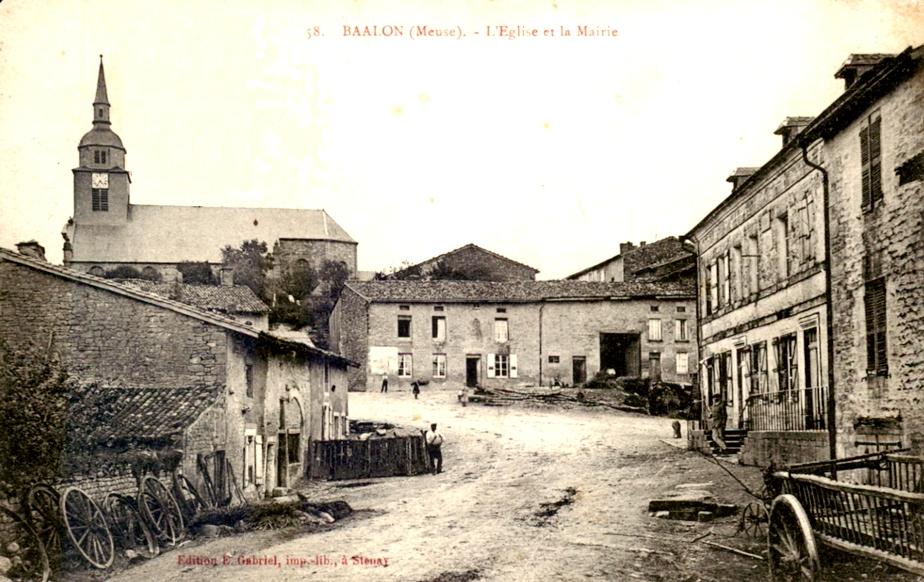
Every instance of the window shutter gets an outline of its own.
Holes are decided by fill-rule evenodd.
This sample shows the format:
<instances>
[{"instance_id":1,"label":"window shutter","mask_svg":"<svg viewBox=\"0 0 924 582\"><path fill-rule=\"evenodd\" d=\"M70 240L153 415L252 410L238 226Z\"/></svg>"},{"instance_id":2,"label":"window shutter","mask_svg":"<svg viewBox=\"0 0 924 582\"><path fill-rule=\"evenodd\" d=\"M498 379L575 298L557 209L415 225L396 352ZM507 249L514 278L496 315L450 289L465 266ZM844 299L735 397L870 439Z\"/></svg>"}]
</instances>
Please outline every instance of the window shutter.
<instances>
[{"instance_id":1,"label":"window shutter","mask_svg":"<svg viewBox=\"0 0 924 582\"><path fill-rule=\"evenodd\" d=\"M870 187L870 203L873 204L882 199L881 152L881 144L880 140L881 128L881 118L877 118L870 123L869 130L869 165Z\"/></svg>"},{"instance_id":2,"label":"window shutter","mask_svg":"<svg viewBox=\"0 0 924 582\"><path fill-rule=\"evenodd\" d=\"M255 479L258 484L262 482L264 473L263 450L263 435L255 435Z\"/></svg>"},{"instance_id":3,"label":"window shutter","mask_svg":"<svg viewBox=\"0 0 924 582\"><path fill-rule=\"evenodd\" d=\"M869 206L870 202L870 160L869 127L864 127L860 132L862 176L862 198L861 205L865 208Z\"/></svg>"},{"instance_id":4,"label":"window shutter","mask_svg":"<svg viewBox=\"0 0 924 582\"><path fill-rule=\"evenodd\" d=\"M515 354L509 355L509 378L517 378L518 376L517 361L517 357Z\"/></svg>"},{"instance_id":5,"label":"window shutter","mask_svg":"<svg viewBox=\"0 0 924 582\"><path fill-rule=\"evenodd\" d=\"M681 325L680 320L674 320L674 340L676 341L681 339Z\"/></svg>"},{"instance_id":6,"label":"window shutter","mask_svg":"<svg viewBox=\"0 0 924 582\"><path fill-rule=\"evenodd\" d=\"M492 353L487 355L487 378L495 378L495 354Z\"/></svg>"}]
</instances>

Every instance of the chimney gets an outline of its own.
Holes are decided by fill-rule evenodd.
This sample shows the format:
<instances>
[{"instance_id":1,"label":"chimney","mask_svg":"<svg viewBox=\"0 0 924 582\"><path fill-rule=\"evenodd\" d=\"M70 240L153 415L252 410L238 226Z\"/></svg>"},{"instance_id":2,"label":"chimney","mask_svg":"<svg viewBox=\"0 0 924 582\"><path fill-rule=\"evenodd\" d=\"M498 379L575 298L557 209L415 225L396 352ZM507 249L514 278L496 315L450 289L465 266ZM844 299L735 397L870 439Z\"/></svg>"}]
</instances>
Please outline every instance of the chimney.
<instances>
[{"instance_id":1,"label":"chimney","mask_svg":"<svg viewBox=\"0 0 924 582\"><path fill-rule=\"evenodd\" d=\"M233 286L233 278L234 272L232 267L226 267L224 266L220 268L220 282L221 286Z\"/></svg>"},{"instance_id":2,"label":"chimney","mask_svg":"<svg viewBox=\"0 0 924 582\"><path fill-rule=\"evenodd\" d=\"M31 241L21 242L16 245L17 249L20 254L41 260L46 262L45 254L45 250L36 240L29 240Z\"/></svg>"},{"instance_id":3,"label":"chimney","mask_svg":"<svg viewBox=\"0 0 924 582\"><path fill-rule=\"evenodd\" d=\"M812 117L786 117L780 125L773 133L782 136L783 147L790 143L813 119Z\"/></svg>"},{"instance_id":4,"label":"chimney","mask_svg":"<svg viewBox=\"0 0 924 582\"><path fill-rule=\"evenodd\" d=\"M624 254L635 249L636 248L630 240L626 242L620 243L619 247L620 251L620 254Z\"/></svg>"},{"instance_id":5,"label":"chimney","mask_svg":"<svg viewBox=\"0 0 924 582\"><path fill-rule=\"evenodd\" d=\"M639 246L640 247L642 247L646 245L646 241L640 241Z\"/></svg>"},{"instance_id":6,"label":"chimney","mask_svg":"<svg viewBox=\"0 0 924 582\"><path fill-rule=\"evenodd\" d=\"M752 167L740 167L735 169L733 173L729 175L726 181L731 183L733 185L732 192L737 191L741 184L757 171L758 168Z\"/></svg>"},{"instance_id":7,"label":"chimney","mask_svg":"<svg viewBox=\"0 0 924 582\"><path fill-rule=\"evenodd\" d=\"M851 87L862 75L883 61L894 56L893 54L851 54L834 76L844 80L844 84L845 91Z\"/></svg>"}]
</instances>

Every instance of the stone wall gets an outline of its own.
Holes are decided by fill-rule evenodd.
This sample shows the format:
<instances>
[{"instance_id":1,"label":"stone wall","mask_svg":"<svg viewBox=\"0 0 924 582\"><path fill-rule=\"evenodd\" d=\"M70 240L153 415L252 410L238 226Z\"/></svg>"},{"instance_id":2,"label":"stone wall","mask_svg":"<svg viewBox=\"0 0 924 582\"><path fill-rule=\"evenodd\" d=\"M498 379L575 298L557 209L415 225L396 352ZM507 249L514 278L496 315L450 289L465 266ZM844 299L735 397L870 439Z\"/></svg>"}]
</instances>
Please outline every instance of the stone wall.
<instances>
[{"instance_id":1,"label":"stone wall","mask_svg":"<svg viewBox=\"0 0 924 582\"><path fill-rule=\"evenodd\" d=\"M904 428L904 441L919 453L924 452L924 283L924 188L920 176L901 185L895 170L924 151L924 70L919 66L913 76L872 105L825 144L825 166L831 174L831 199L832 263L838 443L847 455L854 451L855 426L861 418L901 418ZM888 375L867 373L864 258L868 256L878 258L886 286L886 336ZM862 208L862 173L859 135L864 122L875 111L881 116L881 164L883 199L871 210Z\"/></svg>"},{"instance_id":2,"label":"stone wall","mask_svg":"<svg viewBox=\"0 0 924 582\"><path fill-rule=\"evenodd\" d=\"M277 241L272 249L274 261L274 276L278 276L282 270L295 266L299 260L303 260L316 270L322 266L325 260L341 261L345 264L351 276L357 272L357 244L337 241L300 239L282 239Z\"/></svg>"},{"instance_id":3,"label":"stone wall","mask_svg":"<svg viewBox=\"0 0 924 582\"><path fill-rule=\"evenodd\" d=\"M369 352L369 303L349 287L345 287L329 319L330 337L330 346L345 357L361 364L358 368L350 368L345 371L347 378L346 383L349 390L365 391L369 380L367 363Z\"/></svg>"},{"instance_id":4,"label":"stone wall","mask_svg":"<svg viewBox=\"0 0 924 582\"><path fill-rule=\"evenodd\" d=\"M829 452L828 435L827 431L789 431L785 432L767 431L750 431L747 436L739 453L739 460L741 464L767 467L772 463L779 466L826 460L830 458Z\"/></svg>"},{"instance_id":5,"label":"stone wall","mask_svg":"<svg viewBox=\"0 0 924 582\"><path fill-rule=\"evenodd\" d=\"M71 375L85 382L142 387L208 386L226 383L226 330L182 314L121 295L115 292L76 282L0 259L0 336L10 341L34 341L42 345L51 344Z\"/></svg>"}]
</instances>

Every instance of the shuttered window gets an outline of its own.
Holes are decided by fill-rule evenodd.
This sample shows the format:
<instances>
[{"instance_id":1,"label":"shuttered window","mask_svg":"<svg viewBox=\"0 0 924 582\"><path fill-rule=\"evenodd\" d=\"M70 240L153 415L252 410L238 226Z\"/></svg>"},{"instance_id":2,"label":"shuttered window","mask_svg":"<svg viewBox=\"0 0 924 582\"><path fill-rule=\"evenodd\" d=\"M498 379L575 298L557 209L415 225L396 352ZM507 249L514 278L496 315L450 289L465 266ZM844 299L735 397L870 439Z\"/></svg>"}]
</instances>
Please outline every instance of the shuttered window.
<instances>
[{"instance_id":1,"label":"shuttered window","mask_svg":"<svg viewBox=\"0 0 924 582\"><path fill-rule=\"evenodd\" d=\"M862 177L862 205L864 210L871 210L883 198L882 185L881 162L881 119L878 113L874 113L868 119L865 126L860 130Z\"/></svg>"},{"instance_id":2,"label":"shuttered window","mask_svg":"<svg viewBox=\"0 0 924 582\"><path fill-rule=\"evenodd\" d=\"M867 354L867 373L885 374L888 370L886 336L886 307L885 278L880 278L866 283L864 301L866 324Z\"/></svg>"},{"instance_id":3,"label":"shuttered window","mask_svg":"<svg viewBox=\"0 0 924 582\"><path fill-rule=\"evenodd\" d=\"M108 212L108 189L102 188L92 188L92 211L99 211Z\"/></svg>"}]
</instances>

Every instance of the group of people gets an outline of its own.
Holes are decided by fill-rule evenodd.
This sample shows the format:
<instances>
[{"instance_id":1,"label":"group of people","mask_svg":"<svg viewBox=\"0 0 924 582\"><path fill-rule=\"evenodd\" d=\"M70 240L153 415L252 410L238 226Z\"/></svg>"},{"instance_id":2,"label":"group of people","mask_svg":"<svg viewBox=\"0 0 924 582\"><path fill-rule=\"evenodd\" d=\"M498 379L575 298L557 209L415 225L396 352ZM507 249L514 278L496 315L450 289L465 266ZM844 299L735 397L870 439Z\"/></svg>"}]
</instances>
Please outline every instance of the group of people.
<instances>
[{"instance_id":1,"label":"group of people","mask_svg":"<svg viewBox=\"0 0 924 582\"><path fill-rule=\"evenodd\" d=\"M382 378L381 385L380 393L387 393L389 384L388 381L388 376L387 372L383 372L381 378ZM420 385L416 380L411 383L412 390L415 400L418 399L420 392Z\"/></svg>"}]
</instances>

